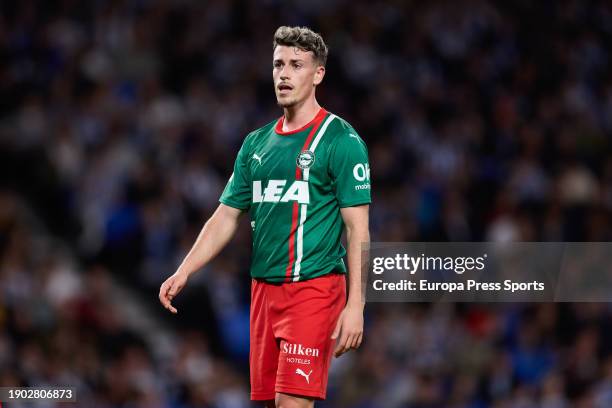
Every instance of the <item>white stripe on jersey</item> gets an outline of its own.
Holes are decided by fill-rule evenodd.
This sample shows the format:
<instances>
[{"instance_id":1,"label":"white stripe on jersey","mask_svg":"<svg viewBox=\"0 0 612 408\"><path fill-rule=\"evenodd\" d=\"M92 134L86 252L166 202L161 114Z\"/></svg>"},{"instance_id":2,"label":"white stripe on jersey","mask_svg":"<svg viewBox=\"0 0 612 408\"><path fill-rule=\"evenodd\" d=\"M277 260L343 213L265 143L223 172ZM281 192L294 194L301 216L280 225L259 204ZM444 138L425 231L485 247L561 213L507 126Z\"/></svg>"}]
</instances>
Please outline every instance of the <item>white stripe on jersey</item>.
<instances>
[{"instance_id":1,"label":"white stripe on jersey","mask_svg":"<svg viewBox=\"0 0 612 408\"><path fill-rule=\"evenodd\" d=\"M300 275L301 263L303 255L303 226L307 217L307 210L308 206L305 204L301 204L301 214L297 232L297 257L295 265L293 280L294 282L299 280ZM313 153L326 130L329 125L336 117L334 114L330 114L317 133L309 149ZM308 181L309 177L309 168L303 169L303 180Z\"/></svg>"},{"instance_id":2,"label":"white stripe on jersey","mask_svg":"<svg viewBox=\"0 0 612 408\"><path fill-rule=\"evenodd\" d=\"M309 150L314 153L315 150L318 144L330 123L336 118L336 115L332 114L330 114L330 115L324 123L314 139ZM309 168L305 168L303 172L303 179L308 182L309 174Z\"/></svg>"},{"instance_id":3,"label":"white stripe on jersey","mask_svg":"<svg viewBox=\"0 0 612 408\"><path fill-rule=\"evenodd\" d=\"M294 276L293 281L298 281L301 267L301 262L303 255L303 226L306 220L307 208L307 204L302 204L301 207L302 211L297 232L297 257L295 265Z\"/></svg>"}]
</instances>

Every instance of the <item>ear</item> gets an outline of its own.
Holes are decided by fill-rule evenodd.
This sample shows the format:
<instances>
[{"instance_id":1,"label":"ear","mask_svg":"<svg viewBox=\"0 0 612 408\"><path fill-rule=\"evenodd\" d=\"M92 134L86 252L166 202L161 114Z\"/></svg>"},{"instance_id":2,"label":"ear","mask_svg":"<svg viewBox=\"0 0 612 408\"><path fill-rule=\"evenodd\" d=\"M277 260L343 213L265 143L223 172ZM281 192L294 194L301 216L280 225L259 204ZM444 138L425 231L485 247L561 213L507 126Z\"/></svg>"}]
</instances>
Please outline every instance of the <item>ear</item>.
<instances>
[{"instance_id":1,"label":"ear","mask_svg":"<svg viewBox=\"0 0 612 408\"><path fill-rule=\"evenodd\" d=\"M324 77L325 73L325 67L319 64L316 68L314 76L313 86L315 86L319 85L322 81Z\"/></svg>"}]
</instances>

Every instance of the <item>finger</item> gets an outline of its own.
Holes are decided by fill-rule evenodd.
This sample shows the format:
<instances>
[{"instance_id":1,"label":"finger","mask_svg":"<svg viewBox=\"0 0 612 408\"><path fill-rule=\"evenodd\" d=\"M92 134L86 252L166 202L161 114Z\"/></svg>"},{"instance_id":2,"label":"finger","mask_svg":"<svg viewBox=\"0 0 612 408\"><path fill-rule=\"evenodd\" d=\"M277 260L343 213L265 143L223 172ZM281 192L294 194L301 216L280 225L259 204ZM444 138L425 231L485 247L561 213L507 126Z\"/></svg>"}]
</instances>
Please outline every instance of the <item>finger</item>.
<instances>
[{"instance_id":1,"label":"finger","mask_svg":"<svg viewBox=\"0 0 612 408\"><path fill-rule=\"evenodd\" d=\"M164 301L164 307L171 312L176 314L177 313L177 309L172 305L171 300L172 299L168 298Z\"/></svg>"},{"instance_id":2,"label":"finger","mask_svg":"<svg viewBox=\"0 0 612 408\"><path fill-rule=\"evenodd\" d=\"M363 338L363 332L361 332L358 337L357 345L356 348L359 348L361 346Z\"/></svg>"},{"instance_id":3,"label":"finger","mask_svg":"<svg viewBox=\"0 0 612 408\"><path fill-rule=\"evenodd\" d=\"M164 307L165 308L173 313L177 313L177 309L172 306L171 304L172 296L168 296L169 286L169 282L167 279L167 281L163 283L160 289L159 298L161 303Z\"/></svg>"},{"instance_id":4,"label":"finger","mask_svg":"<svg viewBox=\"0 0 612 408\"><path fill-rule=\"evenodd\" d=\"M355 350L360 346L358 345L359 339L359 333L355 333L353 337L353 339L351 347L354 351Z\"/></svg>"},{"instance_id":5,"label":"finger","mask_svg":"<svg viewBox=\"0 0 612 408\"><path fill-rule=\"evenodd\" d=\"M347 343L345 349L343 353L347 352L351 350L354 350L358 348L359 334L360 333L354 333L349 336L348 335Z\"/></svg>"},{"instance_id":6,"label":"finger","mask_svg":"<svg viewBox=\"0 0 612 408\"><path fill-rule=\"evenodd\" d=\"M180 291L181 287L178 283L174 282L173 283L168 292L169 296L171 296L173 299L179 291Z\"/></svg>"},{"instance_id":7,"label":"finger","mask_svg":"<svg viewBox=\"0 0 612 408\"><path fill-rule=\"evenodd\" d=\"M347 333L345 347L345 348L348 352L352 346L353 335L351 333Z\"/></svg>"},{"instance_id":8,"label":"finger","mask_svg":"<svg viewBox=\"0 0 612 408\"><path fill-rule=\"evenodd\" d=\"M177 310L174 306L171 305L171 303L168 303L168 310L174 314L177 314L178 311Z\"/></svg>"},{"instance_id":9,"label":"finger","mask_svg":"<svg viewBox=\"0 0 612 408\"><path fill-rule=\"evenodd\" d=\"M345 343L344 341L342 353L344 353L343 354L350 350L351 340L351 335L347 333Z\"/></svg>"},{"instance_id":10,"label":"finger","mask_svg":"<svg viewBox=\"0 0 612 408\"><path fill-rule=\"evenodd\" d=\"M342 348L342 344L341 340L342 339L338 340L337 344L334 350L334 356L338 357L341 353Z\"/></svg>"},{"instance_id":11,"label":"finger","mask_svg":"<svg viewBox=\"0 0 612 408\"><path fill-rule=\"evenodd\" d=\"M350 349L356 349L357 347L358 337L358 333L351 335L350 344Z\"/></svg>"},{"instance_id":12,"label":"finger","mask_svg":"<svg viewBox=\"0 0 612 408\"><path fill-rule=\"evenodd\" d=\"M161 287L160 291L164 297L167 297L172 287L175 283L175 281L174 277L169 277L162 285L162 289Z\"/></svg>"},{"instance_id":13,"label":"finger","mask_svg":"<svg viewBox=\"0 0 612 408\"><path fill-rule=\"evenodd\" d=\"M161 302L164 308L170 310L171 304L171 300L167 297L162 297Z\"/></svg>"},{"instance_id":14,"label":"finger","mask_svg":"<svg viewBox=\"0 0 612 408\"><path fill-rule=\"evenodd\" d=\"M167 291L167 281L161 285L159 293L159 299L162 304L164 304L165 299Z\"/></svg>"},{"instance_id":15,"label":"finger","mask_svg":"<svg viewBox=\"0 0 612 408\"><path fill-rule=\"evenodd\" d=\"M332 334L331 339L335 339L338 338L339 335L341 330L341 319L338 319L338 321L334 330Z\"/></svg>"},{"instance_id":16,"label":"finger","mask_svg":"<svg viewBox=\"0 0 612 408\"><path fill-rule=\"evenodd\" d=\"M336 356L339 356L343 354L347 351L348 345L348 337L350 337L346 334L343 334L340 339L340 340L336 349Z\"/></svg>"}]
</instances>

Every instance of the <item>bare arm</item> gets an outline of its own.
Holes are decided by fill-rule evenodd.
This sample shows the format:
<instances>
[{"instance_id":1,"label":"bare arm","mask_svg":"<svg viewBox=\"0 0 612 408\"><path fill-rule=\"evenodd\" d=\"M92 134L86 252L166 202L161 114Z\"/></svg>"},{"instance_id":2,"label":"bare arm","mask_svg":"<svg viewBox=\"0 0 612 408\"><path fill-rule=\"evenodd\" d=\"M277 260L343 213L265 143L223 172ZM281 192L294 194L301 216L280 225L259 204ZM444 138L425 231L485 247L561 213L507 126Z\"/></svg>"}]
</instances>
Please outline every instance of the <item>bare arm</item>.
<instances>
[{"instance_id":1,"label":"bare arm","mask_svg":"<svg viewBox=\"0 0 612 408\"><path fill-rule=\"evenodd\" d=\"M365 303L365 297L363 292L361 262L362 243L368 243L370 239L368 226L369 222L368 217L369 205L341 208L341 214L346 225L347 237L347 247L349 290L347 304L340 317L332 338L340 337L334 353L337 357L349 350L358 348L361 344L363 333L363 311Z\"/></svg>"},{"instance_id":2,"label":"bare arm","mask_svg":"<svg viewBox=\"0 0 612 408\"><path fill-rule=\"evenodd\" d=\"M209 262L223 249L233 236L237 228L242 211L220 203L218 208L204 225L193 246L175 273L167 279L160 287L159 298L162 305L173 313L177 313L177 309L172 306L171 301L180 291L185 285L190 276Z\"/></svg>"},{"instance_id":3,"label":"bare arm","mask_svg":"<svg viewBox=\"0 0 612 408\"><path fill-rule=\"evenodd\" d=\"M368 216L369 205L362 206L342 208L341 213L346 226L347 236L347 249L349 289L347 305L356 306L363 308L365 301L362 285L361 257L362 247L362 243L370 243L368 223L369 223Z\"/></svg>"}]
</instances>

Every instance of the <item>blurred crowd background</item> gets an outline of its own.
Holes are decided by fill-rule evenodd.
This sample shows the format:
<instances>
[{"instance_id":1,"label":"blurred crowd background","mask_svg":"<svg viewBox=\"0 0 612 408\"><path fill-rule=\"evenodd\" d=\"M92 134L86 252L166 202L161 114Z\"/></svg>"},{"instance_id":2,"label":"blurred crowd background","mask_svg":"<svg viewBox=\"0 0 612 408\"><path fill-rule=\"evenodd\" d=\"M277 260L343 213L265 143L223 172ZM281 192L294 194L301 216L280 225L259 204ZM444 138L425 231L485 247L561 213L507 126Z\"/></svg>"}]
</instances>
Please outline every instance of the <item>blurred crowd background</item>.
<instances>
[{"instance_id":1,"label":"blurred crowd background","mask_svg":"<svg viewBox=\"0 0 612 408\"><path fill-rule=\"evenodd\" d=\"M247 221L222 255L193 278L176 302L180 314L172 317L157 304L158 285L174 271L217 204L244 135L282 115L275 102L271 78L272 35L279 25L306 25L322 33L331 50L325 80L317 91L320 104L352 123L369 146L372 182L371 233L373 241L608 241L612 239L612 3L605 1L357 1L341 0L281 1L178 0L54 1L0 2L0 386L76 385L79 407L252 407L248 399L248 327L250 234ZM612 407L612 307L608 304L368 304L363 348L333 362L327 401L316 406L363 408L560 408Z\"/></svg>"}]
</instances>

